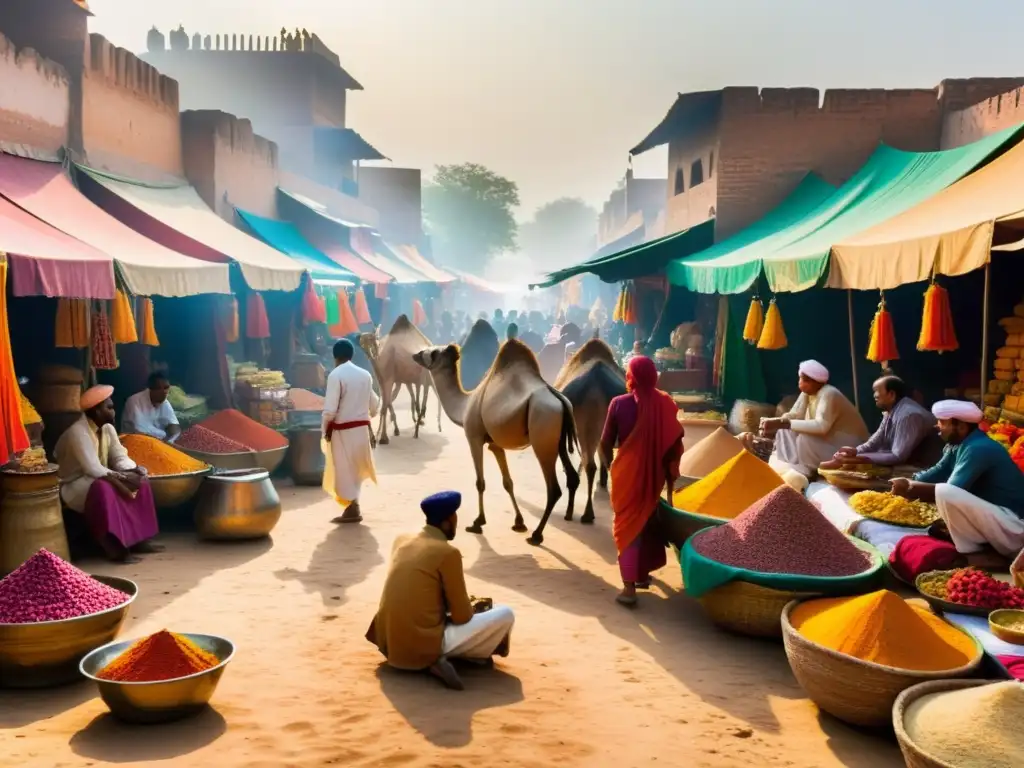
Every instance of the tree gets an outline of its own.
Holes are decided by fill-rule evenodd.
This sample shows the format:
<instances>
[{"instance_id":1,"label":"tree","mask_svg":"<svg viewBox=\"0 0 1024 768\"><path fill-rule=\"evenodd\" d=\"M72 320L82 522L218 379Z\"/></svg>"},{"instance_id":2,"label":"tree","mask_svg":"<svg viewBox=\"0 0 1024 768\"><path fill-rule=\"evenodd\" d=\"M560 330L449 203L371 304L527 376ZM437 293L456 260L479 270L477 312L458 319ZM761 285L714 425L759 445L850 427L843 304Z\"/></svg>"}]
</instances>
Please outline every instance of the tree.
<instances>
[{"instance_id":1,"label":"tree","mask_svg":"<svg viewBox=\"0 0 1024 768\"><path fill-rule=\"evenodd\" d=\"M548 203L537 210L532 220L522 225L520 229L520 245L535 265L543 266L546 271L577 263L592 255L596 238L598 215L596 211L579 198L561 198Z\"/></svg>"},{"instance_id":2,"label":"tree","mask_svg":"<svg viewBox=\"0 0 1024 768\"><path fill-rule=\"evenodd\" d=\"M433 249L441 262L477 273L496 253L516 247L517 226L512 211L520 203L517 184L479 164L464 163L437 166L432 180L423 186L423 203L426 222L432 238Z\"/></svg>"}]
</instances>

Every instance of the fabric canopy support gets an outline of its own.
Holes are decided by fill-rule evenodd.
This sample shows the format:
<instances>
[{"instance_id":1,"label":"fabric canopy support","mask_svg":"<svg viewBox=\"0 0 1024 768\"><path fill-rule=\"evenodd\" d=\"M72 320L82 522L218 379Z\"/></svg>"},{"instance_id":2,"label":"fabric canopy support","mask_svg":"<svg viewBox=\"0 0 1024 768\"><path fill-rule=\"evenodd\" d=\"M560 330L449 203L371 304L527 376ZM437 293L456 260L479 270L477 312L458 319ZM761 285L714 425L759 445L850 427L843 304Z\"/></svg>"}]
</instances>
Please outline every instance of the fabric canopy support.
<instances>
[{"instance_id":1,"label":"fabric canopy support","mask_svg":"<svg viewBox=\"0 0 1024 768\"><path fill-rule=\"evenodd\" d=\"M40 296L67 298L113 299L115 292L115 285L113 261L109 256L54 228L15 205L5 198L0 197L0 253L6 253L10 268L9 278L14 296Z\"/></svg>"},{"instance_id":2,"label":"fabric canopy support","mask_svg":"<svg viewBox=\"0 0 1024 768\"><path fill-rule=\"evenodd\" d=\"M247 285L257 291L295 291L300 285L304 268L295 260L236 228L212 211L190 185L166 186L146 185L77 166L86 176L133 208L177 234L187 241L180 246L191 255L208 261L237 262Z\"/></svg>"},{"instance_id":3,"label":"fabric canopy support","mask_svg":"<svg viewBox=\"0 0 1024 768\"><path fill-rule=\"evenodd\" d=\"M308 270L314 281L330 281L334 284L354 285L359 281L352 272L335 263L307 241L292 223L267 218L236 208L236 213L244 224L257 236L273 247L289 256Z\"/></svg>"},{"instance_id":4,"label":"fabric canopy support","mask_svg":"<svg viewBox=\"0 0 1024 768\"><path fill-rule=\"evenodd\" d=\"M1017 126L968 145L947 151L914 153L881 146L853 177L817 206L810 206L792 196L769 216L779 221L785 212L792 220L772 233L752 238L749 229L766 230L764 220L709 250L673 264L668 271L672 283L703 293L740 293L752 288L763 271L773 293L807 290L817 284L826 270L832 246L918 205L971 172L1007 143L1019 136L1022 127Z\"/></svg>"},{"instance_id":5,"label":"fabric canopy support","mask_svg":"<svg viewBox=\"0 0 1024 768\"><path fill-rule=\"evenodd\" d=\"M1014 146L988 164L918 205L859 234L833 245L827 286L836 288L889 290L903 284L928 280L934 273L957 277L982 267L989 261L998 222L1024 220L1024 143ZM1009 249L996 245L995 250L1017 250L1012 245Z\"/></svg>"},{"instance_id":6,"label":"fabric canopy support","mask_svg":"<svg viewBox=\"0 0 1024 768\"><path fill-rule=\"evenodd\" d=\"M112 258L129 291L135 295L177 297L207 293L230 293L228 270L226 266L209 264L178 253L154 242L118 220L94 204L76 189L60 164L42 162L0 154L0 195L42 221Z\"/></svg>"}]
</instances>

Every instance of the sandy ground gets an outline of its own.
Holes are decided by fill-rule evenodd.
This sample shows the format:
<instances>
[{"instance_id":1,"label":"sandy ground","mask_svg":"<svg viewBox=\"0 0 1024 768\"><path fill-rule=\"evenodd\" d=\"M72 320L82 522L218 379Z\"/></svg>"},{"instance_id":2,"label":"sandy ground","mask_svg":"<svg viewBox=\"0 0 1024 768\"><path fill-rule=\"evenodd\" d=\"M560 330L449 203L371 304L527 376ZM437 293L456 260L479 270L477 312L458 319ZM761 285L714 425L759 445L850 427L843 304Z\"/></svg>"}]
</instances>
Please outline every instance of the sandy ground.
<instances>
[{"instance_id":1,"label":"sandy ground","mask_svg":"<svg viewBox=\"0 0 1024 768\"><path fill-rule=\"evenodd\" d=\"M328 521L338 512L319 489L281 488L285 513L271 541L231 545L200 544L187 534L165 536L168 552L116 571L136 580L142 589L122 637L133 638L161 629L215 633L234 639L239 649L206 713L187 721L162 726L128 727L113 720L88 683L46 692L0 692L0 766L174 765L249 768L332 765L425 768L480 766L779 766L888 768L903 765L896 745L885 737L855 731L820 713L803 695L789 670L782 646L728 636L709 626L696 603L679 593L680 570L671 563L635 612L615 605L617 574L606 493L598 493L596 527L564 522L562 501L549 523L544 549L533 549L511 529L511 508L494 461L489 459L486 497L489 524L482 538L459 532L471 592L514 607L518 619L510 656L493 669L466 672L467 691L449 692L425 677L388 670L362 636L374 612L394 536L422 525L417 502L426 493L453 487L467 496L463 524L477 511L471 463L462 433L447 421L438 435L431 407L430 427L414 442L410 430L377 451L380 485L364 491L362 527L336 527ZM510 457L517 496L532 528L545 502L541 476L531 453ZM88 570L111 571L101 563L85 563ZM400 424L409 424L408 410L399 412Z\"/></svg>"}]
</instances>

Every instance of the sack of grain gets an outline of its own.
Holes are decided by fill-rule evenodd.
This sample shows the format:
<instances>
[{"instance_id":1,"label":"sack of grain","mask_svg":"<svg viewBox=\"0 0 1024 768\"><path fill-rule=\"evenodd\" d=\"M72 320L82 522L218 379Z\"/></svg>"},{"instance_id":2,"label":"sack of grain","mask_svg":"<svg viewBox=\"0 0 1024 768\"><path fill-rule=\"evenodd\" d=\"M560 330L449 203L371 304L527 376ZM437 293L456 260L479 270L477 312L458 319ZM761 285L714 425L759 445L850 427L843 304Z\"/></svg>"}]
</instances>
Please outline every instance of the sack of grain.
<instances>
[{"instance_id":1,"label":"sack of grain","mask_svg":"<svg viewBox=\"0 0 1024 768\"><path fill-rule=\"evenodd\" d=\"M990 380L988 387L988 392L991 394L996 394L1005 395L1009 393L1013 385L1011 381Z\"/></svg>"},{"instance_id":2,"label":"sack of grain","mask_svg":"<svg viewBox=\"0 0 1024 768\"><path fill-rule=\"evenodd\" d=\"M1021 399L1019 395L1010 394L1005 397L1002 403L1002 408L1011 411L1016 411L1020 410L1020 401Z\"/></svg>"},{"instance_id":3,"label":"sack of grain","mask_svg":"<svg viewBox=\"0 0 1024 768\"><path fill-rule=\"evenodd\" d=\"M993 375L996 380L1000 381L1011 382L1015 379L1015 375L1013 371L995 370Z\"/></svg>"},{"instance_id":4,"label":"sack of grain","mask_svg":"<svg viewBox=\"0 0 1024 768\"><path fill-rule=\"evenodd\" d=\"M1017 333L1011 333L1007 335L1006 346L1017 347L1024 346L1024 335Z\"/></svg>"},{"instance_id":5,"label":"sack of grain","mask_svg":"<svg viewBox=\"0 0 1024 768\"><path fill-rule=\"evenodd\" d=\"M746 400L737 400L732 409L729 420L729 430L734 434L739 434L745 432L751 432L756 433L760 427L760 418L770 418L775 416L776 410L775 406L769 404Z\"/></svg>"},{"instance_id":6,"label":"sack of grain","mask_svg":"<svg viewBox=\"0 0 1024 768\"><path fill-rule=\"evenodd\" d=\"M1018 317L1010 317L1008 318L1004 318L999 321L999 325L1009 334L1020 334L1024 333L1024 318Z\"/></svg>"},{"instance_id":7,"label":"sack of grain","mask_svg":"<svg viewBox=\"0 0 1024 768\"><path fill-rule=\"evenodd\" d=\"M1006 358L997 358L994 363L994 370L999 371L1013 371L1017 370L1016 364L1017 360Z\"/></svg>"},{"instance_id":8,"label":"sack of grain","mask_svg":"<svg viewBox=\"0 0 1024 768\"><path fill-rule=\"evenodd\" d=\"M1011 359L1018 358L1020 355L1021 347L1005 346L997 349L995 354L997 359Z\"/></svg>"},{"instance_id":9,"label":"sack of grain","mask_svg":"<svg viewBox=\"0 0 1024 768\"><path fill-rule=\"evenodd\" d=\"M984 406L999 407L1003 401L1004 395L996 393L991 394L985 394L982 398L982 402Z\"/></svg>"}]
</instances>

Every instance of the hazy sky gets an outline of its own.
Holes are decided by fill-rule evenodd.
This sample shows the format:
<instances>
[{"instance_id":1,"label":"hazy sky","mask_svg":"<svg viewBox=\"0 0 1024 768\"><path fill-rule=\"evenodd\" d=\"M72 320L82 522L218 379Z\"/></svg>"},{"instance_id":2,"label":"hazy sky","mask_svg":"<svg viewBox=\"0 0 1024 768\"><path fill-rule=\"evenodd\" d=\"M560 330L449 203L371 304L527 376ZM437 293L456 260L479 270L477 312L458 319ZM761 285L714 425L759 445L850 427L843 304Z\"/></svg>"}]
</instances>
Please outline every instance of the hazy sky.
<instances>
[{"instance_id":1,"label":"hazy sky","mask_svg":"<svg viewBox=\"0 0 1024 768\"><path fill-rule=\"evenodd\" d=\"M89 0L95 15L91 29L136 52L144 49L146 32L154 23L165 33L182 22L189 33L274 35L283 27L304 27L319 35L339 56L343 65L366 89L350 95L348 123L398 165L423 168L426 175L436 163L477 161L520 183L523 206L519 218L528 218L536 207L559 196L580 196L599 207L625 171L628 150L662 119L678 92L734 85L842 87L931 87L944 77L1024 75L1019 33L1024 27L1024 3L1014 0L621 0L191 0L154 3L135 0ZM652 151L635 162L637 175L665 176L665 152Z\"/></svg>"}]
</instances>

